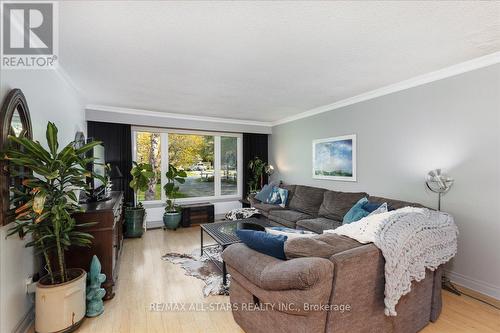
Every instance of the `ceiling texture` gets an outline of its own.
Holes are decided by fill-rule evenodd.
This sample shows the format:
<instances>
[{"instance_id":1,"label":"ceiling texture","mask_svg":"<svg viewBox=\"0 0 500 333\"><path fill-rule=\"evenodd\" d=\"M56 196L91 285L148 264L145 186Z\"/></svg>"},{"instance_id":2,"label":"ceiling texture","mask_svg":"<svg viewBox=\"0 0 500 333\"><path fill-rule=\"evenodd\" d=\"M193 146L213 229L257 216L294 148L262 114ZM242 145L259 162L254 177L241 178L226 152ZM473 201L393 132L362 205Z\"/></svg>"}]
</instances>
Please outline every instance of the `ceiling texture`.
<instances>
[{"instance_id":1,"label":"ceiling texture","mask_svg":"<svg viewBox=\"0 0 500 333\"><path fill-rule=\"evenodd\" d=\"M65 1L60 3L59 32L60 64L87 104L139 109L180 114L272 122L465 61L500 51L500 2L433 1L397 2L184 2L151 1Z\"/></svg>"}]
</instances>

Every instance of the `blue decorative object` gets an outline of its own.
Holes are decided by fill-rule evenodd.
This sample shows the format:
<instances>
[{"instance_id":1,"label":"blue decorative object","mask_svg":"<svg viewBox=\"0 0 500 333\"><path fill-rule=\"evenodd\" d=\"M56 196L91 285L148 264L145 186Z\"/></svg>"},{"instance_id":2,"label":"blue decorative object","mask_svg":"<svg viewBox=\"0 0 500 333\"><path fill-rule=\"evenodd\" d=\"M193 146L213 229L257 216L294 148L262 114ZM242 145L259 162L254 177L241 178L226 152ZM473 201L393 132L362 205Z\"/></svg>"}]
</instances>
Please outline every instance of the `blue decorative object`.
<instances>
[{"instance_id":1,"label":"blue decorative object","mask_svg":"<svg viewBox=\"0 0 500 333\"><path fill-rule=\"evenodd\" d=\"M267 200L269 196L273 189L273 188L271 185L265 184L262 189L255 195L255 199L256 199L262 202L267 202Z\"/></svg>"},{"instance_id":2,"label":"blue decorative object","mask_svg":"<svg viewBox=\"0 0 500 333\"><path fill-rule=\"evenodd\" d=\"M380 207L382 205L379 203L367 201L363 206L362 208L370 213L374 211Z\"/></svg>"},{"instance_id":3,"label":"blue decorative object","mask_svg":"<svg viewBox=\"0 0 500 333\"><path fill-rule=\"evenodd\" d=\"M280 206L284 208L286 206L288 199L288 189L280 188L278 188L279 195L281 200Z\"/></svg>"},{"instance_id":4,"label":"blue decorative object","mask_svg":"<svg viewBox=\"0 0 500 333\"><path fill-rule=\"evenodd\" d=\"M257 251L276 258L285 260L286 258L284 250L284 244L287 239L287 236L281 235L274 235L261 231L247 230L241 229L236 231L236 234L241 241L246 245L251 248Z\"/></svg>"},{"instance_id":5,"label":"blue decorative object","mask_svg":"<svg viewBox=\"0 0 500 333\"><path fill-rule=\"evenodd\" d=\"M375 210L371 212L370 213L368 216L384 213L388 212L388 207L387 203L383 203Z\"/></svg>"},{"instance_id":6,"label":"blue decorative object","mask_svg":"<svg viewBox=\"0 0 500 333\"><path fill-rule=\"evenodd\" d=\"M105 289L101 288L101 284L106 280L106 275L101 273L101 266L100 262L95 254L92 259L89 272L87 276L86 299L86 317L94 317L98 316L104 312L104 306L102 298L105 296Z\"/></svg>"},{"instance_id":7,"label":"blue decorative object","mask_svg":"<svg viewBox=\"0 0 500 333\"><path fill-rule=\"evenodd\" d=\"M272 191L269 196L267 200L267 203L276 205L281 204L281 197L279 191L279 187L276 187L276 186L272 188Z\"/></svg>"},{"instance_id":8,"label":"blue decorative object","mask_svg":"<svg viewBox=\"0 0 500 333\"><path fill-rule=\"evenodd\" d=\"M365 196L357 202L345 215L343 219L343 224L347 224L360 220L360 219L369 215L369 212L362 208L368 202L368 200Z\"/></svg>"},{"instance_id":9,"label":"blue decorative object","mask_svg":"<svg viewBox=\"0 0 500 333\"><path fill-rule=\"evenodd\" d=\"M268 231L271 230L270 234L274 229L274 231L290 233L299 234L312 234L316 235L316 233L310 231L298 229L294 229L286 227L270 227L265 229Z\"/></svg>"}]
</instances>

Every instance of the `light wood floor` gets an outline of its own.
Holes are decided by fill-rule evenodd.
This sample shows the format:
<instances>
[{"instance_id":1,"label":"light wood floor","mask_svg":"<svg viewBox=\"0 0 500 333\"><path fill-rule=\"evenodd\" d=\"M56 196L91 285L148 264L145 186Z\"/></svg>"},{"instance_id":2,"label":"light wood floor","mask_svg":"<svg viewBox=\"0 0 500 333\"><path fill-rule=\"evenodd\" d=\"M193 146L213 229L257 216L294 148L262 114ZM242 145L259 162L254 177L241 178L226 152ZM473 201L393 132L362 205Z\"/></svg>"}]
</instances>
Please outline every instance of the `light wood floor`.
<instances>
[{"instance_id":1,"label":"light wood floor","mask_svg":"<svg viewBox=\"0 0 500 333\"><path fill-rule=\"evenodd\" d=\"M189 253L199 246L200 231L199 226L175 231L150 230L140 239L126 239L121 259L117 289L115 298L105 303L105 313L97 318L86 319L78 333L116 333L170 332L174 333L187 332L243 332L234 321L230 312L150 312L150 304L179 302L190 303L229 303L229 297L215 296L204 298L201 292L203 282L195 278L186 276L179 266L162 261L159 257L168 252ZM430 324L421 332L426 333L472 333L476 332L487 333L500 332L500 311L464 296L460 297L444 291L443 301L444 301L443 311L437 323ZM206 234L204 240L210 239Z\"/></svg>"}]
</instances>

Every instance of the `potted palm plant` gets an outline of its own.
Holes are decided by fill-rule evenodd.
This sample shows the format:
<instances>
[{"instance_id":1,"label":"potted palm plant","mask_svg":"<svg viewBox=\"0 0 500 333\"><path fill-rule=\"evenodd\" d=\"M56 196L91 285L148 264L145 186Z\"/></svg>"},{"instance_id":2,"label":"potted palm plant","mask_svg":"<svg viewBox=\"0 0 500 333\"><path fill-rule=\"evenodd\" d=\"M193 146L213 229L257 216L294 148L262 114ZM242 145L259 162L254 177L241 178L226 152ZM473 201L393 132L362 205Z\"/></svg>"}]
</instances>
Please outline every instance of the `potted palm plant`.
<instances>
[{"instance_id":1,"label":"potted palm plant","mask_svg":"<svg viewBox=\"0 0 500 333\"><path fill-rule=\"evenodd\" d=\"M72 331L82 323L85 313L85 293L86 273L83 269L66 267L65 252L72 246L90 246L93 236L80 230L94 223L76 224L72 214L81 210L74 189L87 189L85 178L92 175L84 167L94 159L85 159L85 153L100 143L96 141L75 149L73 141L60 150L57 135L58 131L56 126L49 122L46 130L47 150L39 142L23 137L9 136L9 145L4 158L9 161L11 173L14 177L16 170L23 169L27 171L23 173L23 187L12 190L11 204L17 207L14 225L9 230L8 236L18 233L21 237L29 235L31 239L25 247L34 247L35 252L42 255L46 263L45 268L48 274L39 280L36 290L36 308L35 331L40 333Z\"/></svg>"},{"instance_id":2,"label":"potted palm plant","mask_svg":"<svg viewBox=\"0 0 500 333\"><path fill-rule=\"evenodd\" d=\"M137 202L133 207L127 207L125 210L125 236L130 237L142 237L144 228L143 228L146 211L142 203L138 199ZM129 185L134 191L136 194L140 191L145 192L148 188L150 180L155 177L155 174L152 165L147 163L138 163L134 161L131 171L132 179Z\"/></svg>"},{"instance_id":3,"label":"potted palm plant","mask_svg":"<svg viewBox=\"0 0 500 333\"><path fill-rule=\"evenodd\" d=\"M181 184L185 183L185 178L187 177L187 173L183 170L179 170L170 163L166 174L167 182L164 187L165 194L167 198L165 210L163 217L164 224L166 228L176 230L181 220L181 214L180 210L178 206L176 206L175 201L179 196L181 192L179 186L175 184L177 183Z\"/></svg>"}]
</instances>

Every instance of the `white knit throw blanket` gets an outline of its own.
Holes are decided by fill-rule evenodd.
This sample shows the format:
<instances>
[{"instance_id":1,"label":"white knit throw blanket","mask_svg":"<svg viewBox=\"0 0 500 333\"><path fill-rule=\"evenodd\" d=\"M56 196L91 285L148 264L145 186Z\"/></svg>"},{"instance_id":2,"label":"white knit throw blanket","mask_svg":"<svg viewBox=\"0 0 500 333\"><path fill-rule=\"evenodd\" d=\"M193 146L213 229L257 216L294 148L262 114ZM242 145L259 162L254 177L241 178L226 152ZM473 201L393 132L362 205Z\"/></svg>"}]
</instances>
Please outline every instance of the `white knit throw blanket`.
<instances>
[{"instance_id":1,"label":"white knit throw blanket","mask_svg":"<svg viewBox=\"0 0 500 333\"><path fill-rule=\"evenodd\" d=\"M368 216L356 222L344 225L333 230L325 230L324 233L334 233L352 238L362 243L368 243L373 242L381 251L385 259L385 314L392 317L397 315L395 308L400 298L411 291L411 281L422 281L425 277L425 268L433 271L440 265L454 257L457 251L457 242L458 230L451 215L446 213L422 208L406 207L394 211Z\"/></svg>"}]
</instances>

